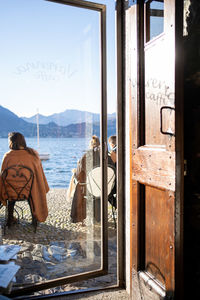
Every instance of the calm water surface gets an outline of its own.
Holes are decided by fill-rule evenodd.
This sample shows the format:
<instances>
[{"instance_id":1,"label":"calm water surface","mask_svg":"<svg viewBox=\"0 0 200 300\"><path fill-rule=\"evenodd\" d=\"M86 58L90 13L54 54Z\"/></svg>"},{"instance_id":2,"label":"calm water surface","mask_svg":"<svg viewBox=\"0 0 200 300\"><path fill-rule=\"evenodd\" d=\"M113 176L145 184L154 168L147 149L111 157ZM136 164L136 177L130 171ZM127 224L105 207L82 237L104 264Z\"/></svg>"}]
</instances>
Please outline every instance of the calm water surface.
<instances>
[{"instance_id":1,"label":"calm water surface","mask_svg":"<svg viewBox=\"0 0 200 300\"><path fill-rule=\"evenodd\" d=\"M45 174L50 187L53 188L67 188L72 174L71 170L76 167L78 160L88 148L89 143L89 139L81 138L40 138L40 153L50 153L50 160L42 162ZM1 138L0 141L0 160L2 160L4 153L8 151L8 140L6 137L5 139ZM31 147L37 150L37 138L26 138L27 146Z\"/></svg>"}]
</instances>

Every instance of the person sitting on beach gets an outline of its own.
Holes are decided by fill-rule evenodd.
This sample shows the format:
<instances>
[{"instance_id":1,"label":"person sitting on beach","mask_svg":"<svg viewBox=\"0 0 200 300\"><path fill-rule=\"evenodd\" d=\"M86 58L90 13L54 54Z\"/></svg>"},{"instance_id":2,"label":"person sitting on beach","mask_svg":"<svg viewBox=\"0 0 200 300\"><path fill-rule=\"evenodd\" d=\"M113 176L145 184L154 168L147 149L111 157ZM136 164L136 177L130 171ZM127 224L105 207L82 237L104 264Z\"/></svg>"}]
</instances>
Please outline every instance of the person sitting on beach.
<instances>
[{"instance_id":1,"label":"person sitting on beach","mask_svg":"<svg viewBox=\"0 0 200 300\"><path fill-rule=\"evenodd\" d=\"M108 165L110 161L111 166L113 164L115 168L115 175L116 173L116 169L117 155L116 150L117 152L117 142L116 135L113 135L108 138L108 142L111 150L108 153ZM117 206L116 196L117 188L117 181L115 176L115 183L110 195L110 197L108 199L111 205L115 207L116 210Z\"/></svg>"},{"instance_id":2,"label":"person sitting on beach","mask_svg":"<svg viewBox=\"0 0 200 300\"><path fill-rule=\"evenodd\" d=\"M26 142L24 137L21 133L17 132L12 132L8 134L9 145L10 151L4 154L3 161L2 159L1 174L7 168L14 165L23 165L30 168L34 174L34 178L31 193L33 203L32 208L32 212L37 221L41 222L45 221L48 215L48 210L47 205L46 194L49 190L49 188L43 169L38 153L33 148L27 147ZM15 201L8 201L8 224L11 225L16 222L16 221L13 215L14 209ZM4 187L2 178L0 175L0 201L3 205L7 205L6 204L7 195Z\"/></svg>"},{"instance_id":3,"label":"person sitting on beach","mask_svg":"<svg viewBox=\"0 0 200 300\"><path fill-rule=\"evenodd\" d=\"M114 136L110 136L108 140L111 150L109 151L109 155L111 158L114 164L116 164L117 158L117 153L116 155L117 147L116 135L112 135Z\"/></svg>"},{"instance_id":4,"label":"person sitting on beach","mask_svg":"<svg viewBox=\"0 0 200 300\"><path fill-rule=\"evenodd\" d=\"M71 221L74 223L79 222L83 222L83 221L86 217L86 185L85 187L86 180L86 176L87 172L91 170L96 166L100 166L100 143L99 138L95 135L93 135L92 138L89 143L89 148L90 148L82 157L77 163L77 167L74 171L74 177L76 184L75 190L72 201L71 214Z\"/></svg>"}]
</instances>

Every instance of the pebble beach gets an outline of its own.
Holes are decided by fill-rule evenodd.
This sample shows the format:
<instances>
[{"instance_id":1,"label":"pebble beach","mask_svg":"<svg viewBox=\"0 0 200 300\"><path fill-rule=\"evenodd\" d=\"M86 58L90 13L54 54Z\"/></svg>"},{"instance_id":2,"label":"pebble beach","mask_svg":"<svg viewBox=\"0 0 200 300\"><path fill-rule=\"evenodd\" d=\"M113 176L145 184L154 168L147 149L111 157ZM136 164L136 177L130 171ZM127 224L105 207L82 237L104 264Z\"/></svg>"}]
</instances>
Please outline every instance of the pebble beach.
<instances>
[{"instance_id":1,"label":"pebble beach","mask_svg":"<svg viewBox=\"0 0 200 300\"><path fill-rule=\"evenodd\" d=\"M12 289L16 289L22 286L26 286L58 278L72 275L97 269L101 266L101 224L89 224L86 219L84 223L72 223L70 218L71 204L71 200L67 198L67 189L50 189L47 195L48 211L49 209L48 217L44 223L39 223L35 234L31 222L31 216L29 206L26 202L21 203L23 210L23 219L21 213L21 209L17 208L19 215L19 222L6 230L3 236L3 244L11 244L20 245L20 250L15 259L15 263L21 267L17 273L12 284ZM98 277L94 279L72 283L38 292L35 294L49 294L57 292L76 290L80 288L97 287L104 287L110 285L115 285L117 281L116 257L117 253L116 236L116 230L113 221L110 204L108 207L108 246L109 268L109 275ZM5 208L0 209L0 221L2 226L4 220Z\"/></svg>"}]
</instances>

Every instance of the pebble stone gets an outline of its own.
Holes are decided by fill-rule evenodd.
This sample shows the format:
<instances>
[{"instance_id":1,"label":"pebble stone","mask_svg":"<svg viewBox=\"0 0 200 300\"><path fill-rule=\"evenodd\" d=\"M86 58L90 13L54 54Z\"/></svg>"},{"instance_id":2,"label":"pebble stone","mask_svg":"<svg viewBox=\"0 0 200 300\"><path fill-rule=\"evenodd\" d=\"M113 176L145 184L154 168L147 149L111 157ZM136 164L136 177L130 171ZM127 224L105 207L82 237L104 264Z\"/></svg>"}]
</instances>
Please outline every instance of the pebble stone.
<instances>
[{"instance_id":1,"label":"pebble stone","mask_svg":"<svg viewBox=\"0 0 200 300\"><path fill-rule=\"evenodd\" d=\"M3 238L3 244L17 244L21 246L20 250L15 261L21 267L17 273L13 285L13 289L17 288L24 285L37 283L83 272L94 270L101 267L101 228L100 224L91 225L86 219L83 225L82 222L76 223L72 223L70 219L71 201L67 199L67 189L51 189L47 195L47 200L49 213L45 223L39 223L35 234L31 222L31 216L28 204L25 201L19 204L23 209L23 220L21 214L18 223L7 229ZM35 295L51 294L57 292L76 290L80 288L99 287L104 287L117 284L117 255L116 232L112 216L111 208L109 204L108 209L108 234L109 238L108 245L108 259L109 264L108 275L99 277L92 279L74 283L67 284L63 286L53 288L35 293ZM3 207L0 211L0 220L2 226L4 222L5 210ZM16 208L20 213L20 209Z\"/></svg>"}]
</instances>

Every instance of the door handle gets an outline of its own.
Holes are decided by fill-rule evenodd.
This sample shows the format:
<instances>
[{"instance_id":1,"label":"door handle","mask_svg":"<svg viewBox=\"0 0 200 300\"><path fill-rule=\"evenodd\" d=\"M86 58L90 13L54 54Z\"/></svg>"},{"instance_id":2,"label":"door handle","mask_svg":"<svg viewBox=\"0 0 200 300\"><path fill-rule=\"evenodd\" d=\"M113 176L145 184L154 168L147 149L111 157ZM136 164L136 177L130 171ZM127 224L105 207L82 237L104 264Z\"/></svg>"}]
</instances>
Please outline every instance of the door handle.
<instances>
[{"instance_id":1,"label":"door handle","mask_svg":"<svg viewBox=\"0 0 200 300\"><path fill-rule=\"evenodd\" d=\"M175 136L175 133L173 132L172 131L170 128L166 131L163 130L163 110L167 109L174 110L175 112L175 108L174 107L166 106L162 106L160 109L160 131L161 133L166 135Z\"/></svg>"}]
</instances>

